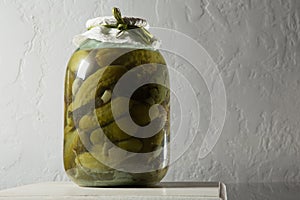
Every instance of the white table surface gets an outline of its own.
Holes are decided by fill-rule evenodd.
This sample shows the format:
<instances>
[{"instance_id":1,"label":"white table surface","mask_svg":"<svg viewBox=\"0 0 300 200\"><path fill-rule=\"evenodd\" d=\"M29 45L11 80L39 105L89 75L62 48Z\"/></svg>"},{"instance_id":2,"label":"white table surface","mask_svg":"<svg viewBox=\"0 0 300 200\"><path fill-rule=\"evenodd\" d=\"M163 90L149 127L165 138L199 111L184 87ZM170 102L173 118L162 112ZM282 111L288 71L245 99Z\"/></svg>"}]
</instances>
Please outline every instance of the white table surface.
<instances>
[{"instance_id":1,"label":"white table surface","mask_svg":"<svg viewBox=\"0 0 300 200\"><path fill-rule=\"evenodd\" d=\"M132 200L156 200L160 199L173 200L197 200L195 199L204 200L226 200L224 193L226 190L224 185L219 183L163 183L155 187L125 188L94 188L80 187L70 182L50 182L46 183L42 183L27 185L0 191L0 199L14 200L38 200L49 199L64 200L68 199L77 200L103 200L115 200L119 199ZM220 195L224 195L221 199Z\"/></svg>"},{"instance_id":2,"label":"white table surface","mask_svg":"<svg viewBox=\"0 0 300 200\"><path fill-rule=\"evenodd\" d=\"M283 182L275 182L271 183L238 183L226 184L227 189L228 193L228 199L231 200L300 200L300 183L298 182L291 183Z\"/></svg>"}]
</instances>

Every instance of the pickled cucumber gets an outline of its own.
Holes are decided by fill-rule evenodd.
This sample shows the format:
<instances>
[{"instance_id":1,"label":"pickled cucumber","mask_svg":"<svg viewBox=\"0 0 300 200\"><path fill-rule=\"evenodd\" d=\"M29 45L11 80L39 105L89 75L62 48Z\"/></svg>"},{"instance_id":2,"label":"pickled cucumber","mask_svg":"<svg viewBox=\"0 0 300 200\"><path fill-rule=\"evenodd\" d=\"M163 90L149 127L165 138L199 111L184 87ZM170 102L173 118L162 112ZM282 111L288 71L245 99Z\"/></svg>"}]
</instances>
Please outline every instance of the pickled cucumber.
<instances>
[{"instance_id":1,"label":"pickled cucumber","mask_svg":"<svg viewBox=\"0 0 300 200\"><path fill-rule=\"evenodd\" d=\"M79 123L79 127L77 127L84 131L88 132L96 128L97 128L98 124L99 124L97 118L93 115L85 115L80 119Z\"/></svg>"},{"instance_id":2,"label":"pickled cucumber","mask_svg":"<svg viewBox=\"0 0 300 200\"><path fill-rule=\"evenodd\" d=\"M75 74L69 70L68 69L66 73L65 86L65 107L67 107L72 101L72 86L75 79Z\"/></svg>"},{"instance_id":3,"label":"pickled cucumber","mask_svg":"<svg viewBox=\"0 0 300 200\"><path fill-rule=\"evenodd\" d=\"M149 138L142 138L141 140L143 144L143 149L142 147L141 152L145 153L154 151L158 149L158 148L162 146L162 141L163 143L165 133L164 130L161 130L160 132L153 136Z\"/></svg>"},{"instance_id":4,"label":"pickled cucumber","mask_svg":"<svg viewBox=\"0 0 300 200\"><path fill-rule=\"evenodd\" d=\"M116 98L111 101L111 102L107 104L102 107L98 108L95 110L95 114L101 127L106 125L114 120L118 119L120 117L124 114L125 114L129 107L130 110L134 102L129 101L129 102L128 106L126 103L128 102L126 97L116 97ZM113 117L112 109L112 105L115 112Z\"/></svg>"},{"instance_id":5,"label":"pickled cucumber","mask_svg":"<svg viewBox=\"0 0 300 200\"><path fill-rule=\"evenodd\" d=\"M140 140L133 138L123 141L119 142L117 145L123 149L128 151L137 153L142 149L143 145L143 144Z\"/></svg>"},{"instance_id":6,"label":"pickled cucumber","mask_svg":"<svg viewBox=\"0 0 300 200\"><path fill-rule=\"evenodd\" d=\"M90 140L93 145L103 145L104 141L104 137L103 134L104 134L101 128L97 129L95 129L90 135Z\"/></svg>"},{"instance_id":7,"label":"pickled cucumber","mask_svg":"<svg viewBox=\"0 0 300 200\"><path fill-rule=\"evenodd\" d=\"M130 51L130 49L123 49L115 48L107 49L103 48L105 49L99 49L97 52L95 57L96 61L100 67L104 67L110 65L114 65L115 62L114 61L118 59L121 56L126 53Z\"/></svg>"},{"instance_id":8,"label":"pickled cucumber","mask_svg":"<svg viewBox=\"0 0 300 200\"><path fill-rule=\"evenodd\" d=\"M90 170L94 172L96 171L103 172L108 171L110 168L104 165L100 162L93 156L89 153L85 152L76 157L75 163L80 166L84 167L86 170Z\"/></svg>"},{"instance_id":9,"label":"pickled cucumber","mask_svg":"<svg viewBox=\"0 0 300 200\"><path fill-rule=\"evenodd\" d=\"M128 127L128 123L127 124L128 118L126 117L119 119L104 127L103 130L103 131L108 138L113 142L115 142L125 140L130 138L132 136L127 133L126 134L123 130L122 131L118 125L119 124L123 127L127 129L125 130L130 130L130 131L132 135L136 133L137 130L136 127ZM126 125L127 127L125 127Z\"/></svg>"},{"instance_id":10,"label":"pickled cucumber","mask_svg":"<svg viewBox=\"0 0 300 200\"><path fill-rule=\"evenodd\" d=\"M77 51L72 55L68 64L68 69L74 73L76 73L79 67L81 62L87 58L89 54L89 52L84 50L79 50Z\"/></svg>"},{"instance_id":11,"label":"pickled cucumber","mask_svg":"<svg viewBox=\"0 0 300 200\"><path fill-rule=\"evenodd\" d=\"M83 82L76 95L73 103L74 105L74 110L86 104L95 98L95 94L97 94L97 92L105 89L116 82L123 74L127 71L125 67L121 66L108 66L100 69Z\"/></svg>"},{"instance_id":12,"label":"pickled cucumber","mask_svg":"<svg viewBox=\"0 0 300 200\"><path fill-rule=\"evenodd\" d=\"M113 52L112 58L114 58L114 60L109 62L113 65L122 65L129 69L131 69L134 67L139 66L145 64L154 63L161 64L165 64L165 61L161 54L157 51L151 51L143 49L111 49L109 50ZM99 51L96 56L96 59L99 63L101 59L103 54L103 50Z\"/></svg>"},{"instance_id":13,"label":"pickled cucumber","mask_svg":"<svg viewBox=\"0 0 300 200\"><path fill-rule=\"evenodd\" d=\"M76 155L75 151L74 153L74 148L76 147L78 139L79 139L78 136L76 129L75 131L70 132L66 132L65 130L64 139L64 166L66 170L70 169L75 166L73 165L76 163L74 163Z\"/></svg>"},{"instance_id":14,"label":"pickled cucumber","mask_svg":"<svg viewBox=\"0 0 300 200\"><path fill-rule=\"evenodd\" d=\"M144 126L150 123L151 120L149 114L150 105L140 103L135 103L130 111L130 114L132 118L133 121L137 124L141 126Z\"/></svg>"}]
</instances>

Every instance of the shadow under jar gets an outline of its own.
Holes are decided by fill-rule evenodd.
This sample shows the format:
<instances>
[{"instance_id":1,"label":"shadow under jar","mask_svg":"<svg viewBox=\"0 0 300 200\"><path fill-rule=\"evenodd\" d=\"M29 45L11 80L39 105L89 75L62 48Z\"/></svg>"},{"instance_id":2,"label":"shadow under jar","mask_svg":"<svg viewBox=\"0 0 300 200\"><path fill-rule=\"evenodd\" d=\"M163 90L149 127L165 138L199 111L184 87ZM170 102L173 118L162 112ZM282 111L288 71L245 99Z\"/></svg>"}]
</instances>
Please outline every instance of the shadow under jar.
<instances>
[{"instance_id":1,"label":"shadow under jar","mask_svg":"<svg viewBox=\"0 0 300 200\"><path fill-rule=\"evenodd\" d=\"M81 186L111 186L134 185L151 185L160 181L165 175L168 169L170 128L169 118L170 104L169 76L165 61L160 52L151 48L140 48L128 45L104 43L89 39L82 44L73 54L68 64L65 78L64 109L64 165L67 175L77 184Z\"/></svg>"}]
</instances>

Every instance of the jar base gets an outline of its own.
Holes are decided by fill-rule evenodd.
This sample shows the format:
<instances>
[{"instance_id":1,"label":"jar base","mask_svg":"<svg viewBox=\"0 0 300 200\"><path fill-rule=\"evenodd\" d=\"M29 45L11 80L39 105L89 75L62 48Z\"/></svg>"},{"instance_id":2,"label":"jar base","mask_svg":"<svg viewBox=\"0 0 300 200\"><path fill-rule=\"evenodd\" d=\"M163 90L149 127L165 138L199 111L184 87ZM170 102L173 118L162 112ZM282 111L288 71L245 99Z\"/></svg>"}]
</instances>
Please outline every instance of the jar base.
<instances>
[{"instance_id":1,"label":"jar base","mask_svg":"<svg viewBox=\"0 0 300 200\"><path fill-rule=\"evenodd\" d=\"M73 182L81 187L146 187L153 186L160 182L164 176L165 176L167 171L167 167L156 171L144 173L129 173L117 171L112 171L109 175L107 172L104 176L104 173L85 173L85 176L79 176L75 173L76 169L71 169L67 171L67 173L69 177Z\"/></svg>"}]
</instances>

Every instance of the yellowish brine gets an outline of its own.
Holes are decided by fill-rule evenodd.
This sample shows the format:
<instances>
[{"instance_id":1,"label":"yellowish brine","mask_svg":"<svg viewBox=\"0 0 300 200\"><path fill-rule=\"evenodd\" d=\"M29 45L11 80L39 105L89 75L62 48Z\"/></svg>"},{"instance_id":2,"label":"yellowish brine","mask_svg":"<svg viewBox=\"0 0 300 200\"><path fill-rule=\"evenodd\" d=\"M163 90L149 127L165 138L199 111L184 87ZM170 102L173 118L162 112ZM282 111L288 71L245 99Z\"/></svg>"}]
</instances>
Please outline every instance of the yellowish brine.
<instances>
[{"instance_id":1,"label":"yellowish brine","mask_svg":"<svg viewBox=\"0 0 300 200\"><path fill-rule=\"evenodd\" d=\"M80 48L75 51L68 64L65 78L64 109L64 166L67 174L74 182L81 186L95 186L146 185L156 184L165 176L168 167L169 153L168 145L170 136L169 109L170 105L169 76L165 61L160 52L152 49L129 48L120 46L111 48ZM120 88L129 88L141 83L145 83L135 89L129 97L124 90L119 91L115 88L119 81L131 72L131 77ZM159 121L162 128L150 134L153 128L145 128L155 120ZM139 70L135 71L139 66L144 66ZM127 110L130 115L126 115ZM160 84L163 81L165 85Z\"/></svg>"}]
</instances>

